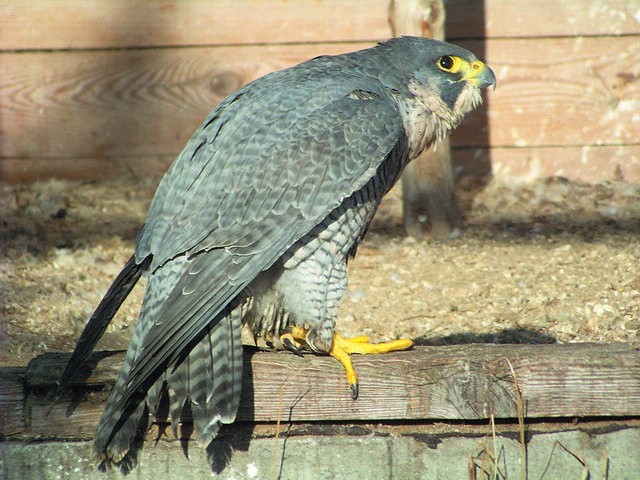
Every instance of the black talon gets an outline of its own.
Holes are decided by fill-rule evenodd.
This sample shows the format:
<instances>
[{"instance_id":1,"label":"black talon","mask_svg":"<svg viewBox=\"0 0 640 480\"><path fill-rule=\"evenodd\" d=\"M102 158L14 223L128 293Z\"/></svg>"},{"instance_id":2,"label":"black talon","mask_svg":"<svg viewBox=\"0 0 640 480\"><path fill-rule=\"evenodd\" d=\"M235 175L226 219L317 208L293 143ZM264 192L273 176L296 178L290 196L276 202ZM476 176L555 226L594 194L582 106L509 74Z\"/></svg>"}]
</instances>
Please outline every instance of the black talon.
<instances>
[{"instance_id":1,"label":"black talon","mask_svg":"<svg viewBox=\"0 0 640 480\"><path fill-rule=\"evenodd\" d=\"M293 343L289 337L285 337L281 340L285 348L290 351L299 356L302 356L302 349L294 343Z\"/></svg>"},{"instance_id":2,"label":"black talon","mask_svg":"<svg viewBox=\"0 0 640 480\"><path fill-rule=\"evenodd\" d=\"M352 399L357 399L359 391L358 385L356 382L355 384L351 384L351 389Z\"/></svg>"}]
</instances>

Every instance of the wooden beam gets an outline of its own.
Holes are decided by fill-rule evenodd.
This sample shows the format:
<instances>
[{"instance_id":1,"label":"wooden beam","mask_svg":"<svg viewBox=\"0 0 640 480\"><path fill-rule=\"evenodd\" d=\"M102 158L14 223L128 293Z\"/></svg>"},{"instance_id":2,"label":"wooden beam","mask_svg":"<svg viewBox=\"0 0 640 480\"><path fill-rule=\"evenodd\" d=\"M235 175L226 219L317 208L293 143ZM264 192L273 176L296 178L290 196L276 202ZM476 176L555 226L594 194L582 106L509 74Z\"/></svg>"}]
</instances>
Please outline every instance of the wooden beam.
<instances>
[{"instance_id":1,"label":"wooden beam","mask_svg":"<svg viewBox=\"0 0 640 480\"><path fill-rule=\"evenodd\" d=\"M162 175L168 168L175 158L175 155L141 155L143 156L64 157L43 158L39 157L19 158L0 158L0 181L10 183L30 182L55 178L76 181L85 181L115 179L127 176L141 177Z\"/></svg>"},{"instance_id":2,"label":"wooden beam","mask_svg":"<svg viewBox=\"0 0 640 480\"><path fill-rule=\"evenodd\" d=\"M516 419L518 401L523 405L527 419L587 417L640 417L640 347L627 344L555 344L551 345L467 345L432 347L417 347L410 351L382 355L352 356L360 379L360 398L352 401L342 367L332 358L310 355L297 356L287 352L246 351L243 392L238 420L243 421L363 421L472 420L489 418ZM27 407L23 435L80 438L90 436L104 407L104 403L122 362L123 353L98 352L92 356L93 369L82 372L73 384L69 396L52 405L52 396L56 382L69 358L68 354L46 354L33 360L27 368L24 403Z\"/></svg>"},{"instance_id":3,"label":"wooden beam","mask_svg":"<svg viewBox=\"0 0 640 480\"><path fill-rule=\"evenodd\" d=\"M210 109L226 94L255 77L323 53L337 53L371 45L373 41L391 36L393 11L389 6L426 5L428 0L349 0L303 1L215 0L156 1L44 0L40 2L0 2L0 138L0 180L35 178L20 161L37 163L36 177L95 178L103 158L107 163L175 156ZM452 137L453 148L592 148L637 148L640 144L639 106L640 48L637 25L638 1L603 0L514 2L510 0L454 0L446 1L448 38L480 54L496 71L500 87L489 95L489 109L471 115ZM419 35L430 25L410 11ZM93 166L84 172L82 159L89 159ZM514 162L503 170L521 168ZM75 160L78 170L69 169Z\"/></svg>"},{"instance_id":4,"label":"wooden beam","mask_svg":"<svg viewBox=\"0 0 640 480\"><path fill-rule=\"evenodd\" d=\"M64 0L44 0L36 2L0 2L0 50L91 49L184 46L235 45L290 43L370 41L389 37L388 0L325 0L321 1L255 0L158 0L78 0L71 2Z\"/></svg>"},{"instance_id":5,"label":"wooden beam","mask_svg":"<svg viewBox=\"0 0 640 480\"><path fill-rule=\"evenodd\" d=\"M483 52L488 63L496 73L498 85L495 91L488 91L486 112L478 111L468 115L452 137L453 146L472 146L489 145L496 147L566 146L639 144L640 134L640 36L623 37L595 37L516 39L490 39L486 41L462 41L460 45L474 52Z\"/></svg>"},{"instance_id":6,"label":"wooden beam","mask_svg":"<svg viewBox=\"0 0 640 480\"><path fill-rule=\"evenodd\" d=\"M455 175L483 177L492 174L503 179L525 181L552 176L561 176L576 181L594 183L610 180L621 180L632 182L640 182L640 145L600 146L579 146L533 147L509 148L457 148L452 152Z\"/></svg>"},{"instance_id":7,"label":"wooden beam","mask_svg":"<svg viewBox=\"0 0 640 480\"><path fill-rule=\"evenodd\" d=\"M577 181L597 183L606 180L640 181L640 145L622 145L618 146L574 146L503 148L455 148L453 152L453 164L457 176L467 175L481 177L494 174L504 179L523 181L550 176L561 176ZM174 159L173 155L157 156L51 158L0 158L0 180L12 183L27 182L54 177L75 180L91 180L112 179L127 175L142 176L153 175L157 176L163 174Z\"/></svg>"},{"instance_id":8,"label":"wooden beam","mask_svg":"<svg viewBox=\"0 0 640 480\"><path fill-rule=\"evenodd\" d=\"M638 11L640 4L637 0L547 0L524 1L502 0L447 0L447 31L450 39L458 40L465 38L506 37L514 38L531 37L549 37L591 35L638 35Z\"/></svg>"},{"instance_id":9,"label":"wooden beam","mask_svg":"<svg viewBox=\"0 0 640 480\"><path fill-rule=\"evenodd\" d=\"M14 367L0 367L0 441L9 436L23 433L25 429L26 421L24 406L25 395L26 371L24 368Z\"/></svg>"},{"instance_id":10,"label":"wooden beam","mask_svg":"<svg viewBox=\"0 0 640 480\"><path fill-rule=\"evenodd\" d=\"M388 20L389 0L342 0L302 1L274 0L267 2L259 0L164 0L151 2L147 0L78 0L71 2L64 0L41 0L37 2L0 1L0 50L52 49L120 48L157 46L246 44L259 43L361 41L386 38L391 35ZM497 37L549 37L587 35L634 35L638 33L637 13L639 5L637 0L589 0L573 1L539 0L528 2L508 0L447 0L446 5L448 12L446 28L450 39Z\"/></svg>"}]
</instances>

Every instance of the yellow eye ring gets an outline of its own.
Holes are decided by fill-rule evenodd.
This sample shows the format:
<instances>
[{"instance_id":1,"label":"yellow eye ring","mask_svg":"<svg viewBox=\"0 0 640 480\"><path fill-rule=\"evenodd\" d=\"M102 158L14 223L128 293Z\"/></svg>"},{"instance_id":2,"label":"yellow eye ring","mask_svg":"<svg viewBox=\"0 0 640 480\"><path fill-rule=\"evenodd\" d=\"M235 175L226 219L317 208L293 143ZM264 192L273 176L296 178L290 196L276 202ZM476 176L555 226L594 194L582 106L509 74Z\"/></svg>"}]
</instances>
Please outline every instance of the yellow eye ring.
<instances>
[{"instance_id":1,"label":"yellow eye ring","mask_svg":"<svg viewBox=\"0 0 640 480\"><path fill-rule=\"evenodd\" d=\"M437 66L442 70L446 72L455 73L459 72L461 67L462 61L459 57L455 56L446 55L439 58L437 62Z\"/></svg>"}]
</instances>

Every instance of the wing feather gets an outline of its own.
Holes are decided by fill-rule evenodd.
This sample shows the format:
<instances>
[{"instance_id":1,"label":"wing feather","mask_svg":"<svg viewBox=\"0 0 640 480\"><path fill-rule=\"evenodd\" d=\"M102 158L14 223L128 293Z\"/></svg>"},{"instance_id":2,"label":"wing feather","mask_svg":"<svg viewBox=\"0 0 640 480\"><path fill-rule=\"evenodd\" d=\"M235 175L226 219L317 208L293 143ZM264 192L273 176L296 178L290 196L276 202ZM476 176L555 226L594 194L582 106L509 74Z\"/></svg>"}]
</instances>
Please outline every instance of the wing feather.
<instances>
[{"instance_id":1,"label":"wing feather","mask_svg":"<svg viewBox=\"0 0 640 480\"><path fill-rule=\"evenodd\" d=\"M258 274L272 265L299 239L307 233L346 198L361 188L375 176L377 170L386 160L397 162L406 148L406 139L395 104L390 99L376 95L366 99L349 96L349 92L302 117L276 140L266 135L251 140L262 144L258 159L236 158L233 151L217 151L218 158L226 158L219 171L206 164L212 156L212 150L225 134L218 128L216 142L192 150L199 158L190 159L190 165L197 165L200 178L184 196L176 195L177 186L167 184L158 192L161 198L164 190L172 191L173 202L182 207L174 211L158 211L152 207L150 217L140 238L138 251L144 256L147 248L157 248L152 252L156 268L176 256L188 255L189 267L175 284L169 296L156 313L156 322L146 334L140 351L128 377L125 391L112 411L118 411L135 391L148 388L168 365L174 364L194 340L222 313L224 309ZM154 229L180 226L169 230L171 234L159 235L165 242L159 245L154 240ZM228 182L233 171L242 181ZM273 209L267 197L278 203L281 208ZM269 192L251 196L247 193L256 190ZM272 161L276 167L261 168ZM178 167L186 161L181 158L177 162ZM211 212L211 204L217 209Z\"/></svg>"}]
</instances>

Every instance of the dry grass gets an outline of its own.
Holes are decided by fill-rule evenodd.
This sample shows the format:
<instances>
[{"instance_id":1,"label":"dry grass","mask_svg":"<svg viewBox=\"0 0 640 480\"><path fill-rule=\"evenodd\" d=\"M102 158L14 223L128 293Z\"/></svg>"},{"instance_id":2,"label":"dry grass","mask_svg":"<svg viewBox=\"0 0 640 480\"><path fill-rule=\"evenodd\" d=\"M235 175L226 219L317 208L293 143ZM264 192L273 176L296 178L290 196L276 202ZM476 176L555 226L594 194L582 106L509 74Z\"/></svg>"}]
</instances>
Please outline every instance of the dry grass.
<instances>
[{"instance_id":1,"label":"dry grass","mask_svg":"<svg viewBox=\"0 0 640 480\"><path fill-rule=\"evenodd\" d=\"M407 336L422 344L481 342L511 342L634 341L640 337L640 272L636 266L640 253L640 186L623 182L609 182L598 185L575 184L562 179L547 179L524 185L492 183L480 190L473 185L463 185L459 192L467 223L466 229L447 243L419 242L403 237L398 192L394 191L384 202L350 269L350 285L337 326L347 336L366 334L376 341ZM123 179L118 182L75 183L54 181L18 186L0 185L0 231L3 247L0 251L0 316L2 320L0 347L12 364L25 364L31 357L50 350L70 350L93 308L129 255L158 180ZM108 330L102 348L125 348L141 301L142 289L137 287Z\"/></svg>"},{"instance_id":2,"label":"dry grass","mask_svg":"<svg viewBox=\"0 0 640 480\"><path fill-rule=\"evenodd\" d=\"M479 453L470 454L468 465L468 480L510 480L500 462L506 462L502 455L503 449L499 445L498 437L496 433L494 414L490 413L488 431L481 443ZM520 480L530 480L528 455L526 437L527 426L526 421L526 402L515 371L510 361L505 359L509 365L514 385L520 449ZM581 467L580 480L593 479L595 469L591 468L579 453L567 447L557 439L548 455L547 461L542 472L538 478L542 480L553 478L548 476L554 460L558 458L557 449L569 454L569 458L563 458L559 460L567 464L572 461L578 462ZM602 461L600 468L600 479L605 480L609 479L608 471L609 461L606 449L604 449Z\"/></svg>"}]
</instances>

